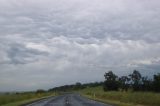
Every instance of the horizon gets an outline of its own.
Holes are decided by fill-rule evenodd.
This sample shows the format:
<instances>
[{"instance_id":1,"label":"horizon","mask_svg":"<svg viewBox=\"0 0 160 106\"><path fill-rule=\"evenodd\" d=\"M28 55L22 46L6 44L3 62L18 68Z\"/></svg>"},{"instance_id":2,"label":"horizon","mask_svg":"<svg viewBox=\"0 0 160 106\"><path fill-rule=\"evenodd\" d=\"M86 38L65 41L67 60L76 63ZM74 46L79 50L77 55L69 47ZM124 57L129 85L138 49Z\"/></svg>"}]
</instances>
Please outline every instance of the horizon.
<instances>
[{"instance_id":1,"label":"horizon","mask_svg":"<svg viewBox=\"0 0 160 106\"><path fill-rule=\"evenodd\" d=\"M62 85L71 84L78 82L84 83L104 81L104 73L111 70L118 76L127 75L135 69L141 72L142 75L151 77L155 74L160 73L160 18L160 6L159 8L160 1L156 0L152 1L145 0L141 1L137 0L132 1L128 0L91 0L35 0L0 0L0 92L7 91L31 91L39 89L50 89L50 87L54 87Z\"/></svg>"},{"instance_id":2,"label":"horizon","mask_svg":"<svg viewBox=\"0 0 160 106\"><path fill-rule=\"evenodd\" d=\"M99 82L97 83L104 82L105 81L105 77L104 80L99 81L85 82L77 82L65 84L54 86L52 86L48 88L42 89L43 88L38 88L30 90L14 90L4 91L0 91L0 93L3 93L1 94L6 93L17 93L30 92L36 92L38 90L43 90L47 91L54 88L68 85L75 85L77 83L81 83L83 85L84 84L95 83ZM158 74L160 73L156 73L154 74L149 76L145 76L140 73L142 76L142 77L146 77L150 79L148 80L153 80L153 76L157 74ZM131 73L127 75L121 75L124 76L129 76ZM119 79L121 76L118 76ZM110 71L111 71L111 70L110 69ZM138 71L138 70L137 69L137 71ZM114 74L114 71L113 72Z\"/></svg>"}]
</instances>

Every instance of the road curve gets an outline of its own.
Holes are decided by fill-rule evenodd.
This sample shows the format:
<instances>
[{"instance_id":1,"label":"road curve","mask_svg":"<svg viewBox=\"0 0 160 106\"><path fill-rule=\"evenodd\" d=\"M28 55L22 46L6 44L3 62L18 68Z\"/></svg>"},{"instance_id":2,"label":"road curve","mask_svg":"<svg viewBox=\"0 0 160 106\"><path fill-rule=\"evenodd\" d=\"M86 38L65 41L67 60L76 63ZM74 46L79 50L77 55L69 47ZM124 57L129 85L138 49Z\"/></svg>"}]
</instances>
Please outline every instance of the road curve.
<instances>
[{"instance_id":1,"label":"road curve","mask_svg":"<svg viewBox=\"0 0 160 106\"><path fill-rule=\"evenodd\" d=\"M95 101L88 99L77 94L63 94L65 95L56 96L58 97L53 97L46 99L41 100L30 104L24 106L112 106L110 105L109 105Z\"/></svg>"}]
</instances>

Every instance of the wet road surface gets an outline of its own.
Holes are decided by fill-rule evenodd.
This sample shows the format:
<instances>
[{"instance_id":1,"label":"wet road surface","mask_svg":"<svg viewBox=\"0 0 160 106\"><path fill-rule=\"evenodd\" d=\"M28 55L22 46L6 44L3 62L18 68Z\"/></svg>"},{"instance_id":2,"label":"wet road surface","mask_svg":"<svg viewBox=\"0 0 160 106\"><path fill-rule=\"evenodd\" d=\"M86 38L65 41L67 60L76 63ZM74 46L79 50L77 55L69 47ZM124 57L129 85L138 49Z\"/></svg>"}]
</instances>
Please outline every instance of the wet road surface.
<instances>
[{"instance_id":1,"label":"wet road surface","mask_svg":"<svg viewBox=\"0 0 160 106\"><path fill-rule=\"evenodd\" d=\"M58 97L53 97L46 99L41 100L30 104L24 106L112 106L110 105L109 105L95 101L88 99L77 94L63 94L65 95L56 96Z\"/></svg>"}]
</instances>

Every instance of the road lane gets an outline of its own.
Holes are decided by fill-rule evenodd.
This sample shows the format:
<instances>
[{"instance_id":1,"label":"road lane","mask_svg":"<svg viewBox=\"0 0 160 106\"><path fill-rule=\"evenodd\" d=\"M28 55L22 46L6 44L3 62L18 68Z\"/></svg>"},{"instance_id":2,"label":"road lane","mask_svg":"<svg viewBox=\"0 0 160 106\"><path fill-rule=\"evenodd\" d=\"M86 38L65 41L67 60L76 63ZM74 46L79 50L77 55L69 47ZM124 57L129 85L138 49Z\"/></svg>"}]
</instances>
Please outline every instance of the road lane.
<instances>
[{"instance_id":1,"label":"road lane","mask_svg":"<svg viewBox=\"0 0 160 106\"><path fill-rule=\"evenodd\" d=\"M35 102L24 106L112 106L110 105L109 105L95 101L88 99L77 94L65 94L63 95L62 95L55 97L50 98L38 101L39 102Z\"/></svg>"}]
</instances>

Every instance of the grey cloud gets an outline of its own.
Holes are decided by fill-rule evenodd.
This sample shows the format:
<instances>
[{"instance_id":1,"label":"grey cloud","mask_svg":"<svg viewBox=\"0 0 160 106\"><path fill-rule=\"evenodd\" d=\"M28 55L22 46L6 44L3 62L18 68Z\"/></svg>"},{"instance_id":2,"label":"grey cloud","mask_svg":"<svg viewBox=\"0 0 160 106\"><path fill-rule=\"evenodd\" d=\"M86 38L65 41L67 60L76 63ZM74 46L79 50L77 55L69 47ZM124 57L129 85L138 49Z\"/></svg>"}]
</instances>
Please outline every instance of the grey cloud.
<instances>
[{"instance_id":1,"label":"grey cloud","mask_svg":"<svg viewBox=\"0 0 160 106\"><path fill-rule=\"evenodd\" d=\"M41 2L22 1L18 3L15 1L10 2L10 6L15 8L10 10L6 17L2 11L1 15L8 19L4 24L8 23L7 28L4 28L2 32L7 32L8 28L10 33L19 33L19 32L23 34L27 37L33 37L39 36L44 37L41 33L45 34L47 33L49 37L53 36L57 36L61 35L71 37L81 37L85 38L94 37L103 39L105 37L110 37L116 39L125 39L140 40L138 39L154 42L159 40L159 27L160 23L159 18L159 9L157 3L151 3L146 1L142 1L138 3L134 1L130 2L125 2L122 0L116 2L107 1L98 2L95 0L91 3L88 1L83 1L81 2L76 0L76 1L71 0L66 2L64 1L51 1L49 0L46 2L41 1ZM47 3L52 3L48 6L44 6L49 4ZM36 7L35 4L40 4ZM108 6L108 2L111 4ZM79 5L76 8L75 5ZM16 12L13 15L12 12ZM149 36L155 36L154 37Z\"/></svg>"},{"instance_id":2,"label":"grey cloud","mask_svg":"<svg viewBox=\"0 0 160 106\"><path fill-rule=\"evenodd\" d=\"M145 0L141 1L137 0L132 1L120 0L116 1L110 0L86 0L35 0L0 0L0 69L0 86L1 84L0 91L10 87L16 90L21 90L25 88L29 90L40 88L48 88L52 86L73 83L76 81L86 82L103 80L103 74L108 70L115 70L116 73L120 75L128 73L135 68L141 70L142 73L151 74L157 73L160 68L158 67L160 55L159 56L160 48L160 29L159 31L160 23L160 9L159 7L160 3L158 0L152 1ZM28 80L33 83L24 85ZM18 81L15 86L12 84ZM10 74L11 72L15 77ZM67 72L70 75L66 75ZM44 82L43 79L47 79ZM88 76L92 74L89 78Z\"/></svg>"},{"instance_id":3,"label":"grey cloud","mask_svg":"<svg viewBox=\"0 0 160 106\"><path fill-rule=\"evenodd\" d=\"M38 61L38 58L37 57L45 55L45 56L49 54L47 52L39 51L34 49L26 48L24 45L20 44L12 44L7 52L8 58L11 60L7 63L14 64L24 64L33 62Z\"/></svg>"}]
</instances>

